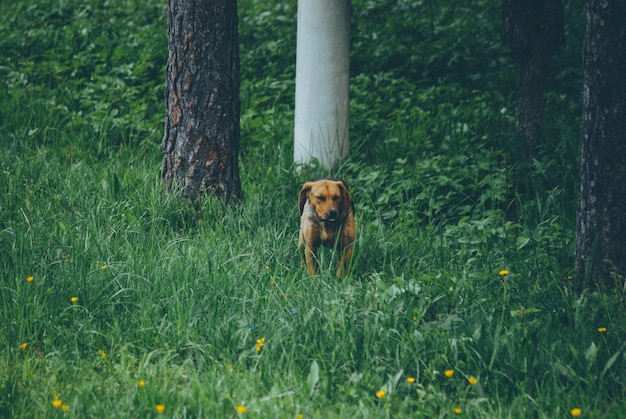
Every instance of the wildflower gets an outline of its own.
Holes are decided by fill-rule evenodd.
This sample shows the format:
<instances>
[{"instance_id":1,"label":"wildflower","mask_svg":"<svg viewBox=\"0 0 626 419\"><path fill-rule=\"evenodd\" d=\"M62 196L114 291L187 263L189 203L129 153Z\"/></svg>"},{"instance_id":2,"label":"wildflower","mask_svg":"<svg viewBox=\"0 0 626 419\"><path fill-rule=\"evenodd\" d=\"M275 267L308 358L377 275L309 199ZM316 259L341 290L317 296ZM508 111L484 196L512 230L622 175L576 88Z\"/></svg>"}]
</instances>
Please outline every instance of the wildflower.
<instances>
[{"instance_id":1,"label":"wildflower","mask_svg":"<svg viewBox=\"0 0 626 419\"><path fill-rule=\"evenodd\" d=\"M52 401L52 406L55 408L61 408L63 404L61 399L56 399Z\"/></svg>"},{"instance_id":2,"label":"wildflower","mask_svg":"<svg viewBox=\"0 0 626 419\"><path fill-rule=\"evenodd\" d=\"M101 265L100 268L101 270L105 270L107 269L107 265L105 264Z\"/></svg>"},{"instance_id":3,"label":"wildflower","mask_svg":"<svg viewBox=\"0 0 626 419\"><path fill-rule=\"evenodd\" d=\"M261 339L257 339L256 344L256 351L259 352L264 345L265 341L265 338L259 338Z\"/></svg>"},{"instance_id":4,"label":"wildflower","mask_svg":"<svg viewBox=\"0 0 626 419\"><path fill-rule=\"evenodd\" d=\"M79 297L71 297L70 300L72 303L77 303L79 299L77 298Z\"/></svg>"},{"instance_id":5,"label":"wildflower","mask_svg":"<svg viewBox=\"0 0 626 419\"><path fill-rule=\"evenodd\" d=\"M446 370L444 372L445 377L450 378L452 378L454 374L454 370L450 369Z\"/></svg>"},{"instance_id":6,"label":"wildflower","mask_svg":"<svg viewBox=\"0 0 626 419\"><path fill-rule=\"evenodd\" d=\"M69 408L70 407L64 404L61 406L61 410L64 412L66 412Z\"/></svg>"},{"instance_id":7,"label":"wildflower","mask_svg":"<svg viewBox=\"0 0 626 419\"><path fill-rule=\"evenodd\" d=\"M298 414L297 417L297 419L303 419L304 415L302 414Z\"/></svg>"},{"instance_id":8,"label":"wildflower","mask_svg":"<svg viewBox=\"0 0 626 419\"><path fill-rule=\"evenodd\" d=\"M27 348L28 344L29 343L25 342L19 345L20 349L25 350Z\"/></svg>"},{"instance_id":9,"label":"wildflower","mask_svg":"<svg viewBox=\"0 0 626 419\"><path fill-rule=\"evenodd\" d=\"M238 405L236 408L237 412L241 413L245 413L247 410L246 406L242 405Z\"/></svg>"},{"instance_id":10,"label":"wildflower","mask_svg":"<svg viewBox=\"0 0 626 419\"><path fill-rule=\"evenodd\" d=\"M383 399L386 395L386 391L384 390L380 390L376 392L376 397L380 399Z\"/></svg>"},{"instance_id":11,"label":"wildflower","mask_svg":"<svg viewBox=\"0 0 626 419\"><path fill-rule=\"evenodd\" d=\"M468 378L468 382L472 385L476 385L478 381L475 377L471 376Z\"/></svg>"},{"instance_id":12,"label":"wildflower","mask_svg":"<svg viewBox=\"0 0 626 419\"><path fill-rule=\"evenodd\" d=\"M138 382L138 386L141 387L145 387L146 384L144 380L139 380Z\"/></svg>"},{"instance_id":13,"label":"wildflower","mask_svg":"<svg viewBox=\"0 0 626 419\"><path fill-rule=\"evenodd\" d=\"M98 353L102 358L106 358L107 355L105 351L101 349L98 352Z\"/></svg>"},{"instance_id":14,"label":"wildflower","mask_svg":"<svg viewBox=\"0 0 626 419\"><path fill-rule=\"evenodd\" d=\"M297 307L296 309L295 307L291 309L291 313L295 315L296 313L297 315Z\"/></svg>"},{"instance_id":15,"label":"wildflower","mask_svg":"<svg viewBox=\"0 0 626 419\"><path fill-rule=\"evenodd\" d=\"M165 410L165 405L163 404L156 404L155 406L155 410L156 410L158 414L163 414Z\"/></svg>"},{"instance_id":16,"label":"wildflower","mask_svg":"<svg viewBox=\"0 0 626 419\"><path fill-rule=\"evenodd\" d=\"M416 382L414 381L416 381L414 377L409 377L406 379L409 384L412 384Z\"/></svg>"},{"instance_id":17,"label":"wildflower","mask_svg":"<svg viewBox=\"0 0 626 419\"><path fill-rule=\"evenodd\" d=\"M501 270L500 270L498 274L503 277L509 274L509 271L505 269Z\"/></svg>"},{"instance_id":18,"label":"wildflower","mask_svg":"<svg viewBox=\"0 0 626 419\"><path fill-rule=\"evenodd\" d=\"M454 410L454 413L458 415L462 413L462 409L459 407L454 407L453 412Z\"/></svg>"},{"instance_id":19,"label":"wildflower","mask_svg":"<svg viewBox=\"0 0 626 419\"><path fill-rule=\"evenodd\" d=\"M599 333L605 333L607 331L606 327L600 327L597 329Z\"/></svg>"},{"instance_id":20,"label":"wildflower","mask_svg":"<svg viewBox=\"0 0 626 419\"><path fill-rule=\"evenodd\" d=\"M580 416L582 412L581 408L573 408L571 411L571 415L575 417L576 417Z\"/></svg>"},{"instance_id":21,"label":"wildflower","mask_svg":"<svg viewBox=\"0 0 626 419\"><path fill-rule=\"evenodd\" d=\"M26 279L27 282L33 282L34 278L34 276L30 275L32 276L28 276Z\"/></svg>"}]
</instances>

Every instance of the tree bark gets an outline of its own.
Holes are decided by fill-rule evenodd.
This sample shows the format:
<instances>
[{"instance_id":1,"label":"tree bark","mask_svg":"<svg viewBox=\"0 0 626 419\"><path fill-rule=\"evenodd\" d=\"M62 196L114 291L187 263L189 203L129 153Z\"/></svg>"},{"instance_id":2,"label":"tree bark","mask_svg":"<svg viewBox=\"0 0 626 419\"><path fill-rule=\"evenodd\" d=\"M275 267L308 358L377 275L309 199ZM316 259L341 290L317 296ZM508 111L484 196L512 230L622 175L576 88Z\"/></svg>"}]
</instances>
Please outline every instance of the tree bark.
<instances>
[{"instance_id":1,"label":"tree bark","mask_svg":"<svg viewBox=\"0 0 626 419\"><path fill-rule=\"evenodd\" d=\"M519 99L517 113L517 135L523 140L527 155L532 155L536 147L541 142L544 108L544 98L552 57L564 46L564 14L562 0L503 0L503 20L505 41L509 44L519 65L517 84Z\"/></svg>"},{"instance_id":2,"label":"tree bark","mask_svg":"<svg viewBox=\"0 0 626 419\"><path fill-rule=\"evenodd\" d=\"M580 147L580 189L577 219L576 252L576 266L584 285L601 284L615 287L617 277L622 281L626 270L626 2L622 0L586 0L584 7L585 27L583 49L582 117Z\"/></svg>"},{"instance_id":3,"label":"tree bark","mask_svg":"<svg viewBox=\"0 0 626 419\"><path fill-rule=\"evenodd\" d=\"M169 190L173 187L182 188L182 195L193 200L208 192L228 200L240 200L242 196L238 164L238 155L240 131L240 102L239 95L240 81L237 8L237 0L168 0L168 37L169 55L167 63L165 130L162 145L164 156L162 168L162 178Z\"/></svg>"}]
</instances>

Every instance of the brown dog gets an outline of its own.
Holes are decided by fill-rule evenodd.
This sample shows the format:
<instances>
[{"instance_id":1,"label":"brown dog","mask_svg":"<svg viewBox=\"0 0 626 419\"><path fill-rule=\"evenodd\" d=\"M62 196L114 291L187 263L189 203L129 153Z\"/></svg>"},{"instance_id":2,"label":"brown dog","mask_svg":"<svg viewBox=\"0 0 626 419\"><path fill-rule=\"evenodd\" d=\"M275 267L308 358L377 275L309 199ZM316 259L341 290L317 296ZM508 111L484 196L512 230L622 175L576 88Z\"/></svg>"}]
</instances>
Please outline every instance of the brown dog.
<instances>
[{"instance_id":1,"label":"brown dog","mask_svg":"<svg viewBox=\"0 0 626 419\"><path fill-rule=\"evenodd\" d=\"M299 194L299 205L301 220L298 249L304 252L306 266L310 275L315 275L317 271L317 253L320 246L324 245L331 248L335 246L339 254L337 276L340 277L347 274L353 250L353 246L356 235L356 230L354 218L354 206L351 195L345 183L337 179L323 179L313 182L308 182L304 184Z\"/></svg>"}]
</instances>

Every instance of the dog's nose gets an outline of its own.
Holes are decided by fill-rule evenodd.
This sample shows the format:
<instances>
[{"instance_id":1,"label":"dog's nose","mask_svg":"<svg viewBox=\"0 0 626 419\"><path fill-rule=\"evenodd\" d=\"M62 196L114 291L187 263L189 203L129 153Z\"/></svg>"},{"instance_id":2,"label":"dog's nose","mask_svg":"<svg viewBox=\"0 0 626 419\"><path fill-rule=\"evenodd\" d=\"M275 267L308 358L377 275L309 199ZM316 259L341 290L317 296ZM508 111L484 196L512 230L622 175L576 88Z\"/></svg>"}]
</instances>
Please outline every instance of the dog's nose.
<instances>
[{"instance_id":1,"label":"dog's nose","mask_svg":"<svg viewBox=\"0 0 626 419\"><path fill-rule=\"evenodd\" d=\"M328 213L328 218L331 219L336 219L338 215L338 213L336 209L330 209Z\"/></svg>"}]
</instances>

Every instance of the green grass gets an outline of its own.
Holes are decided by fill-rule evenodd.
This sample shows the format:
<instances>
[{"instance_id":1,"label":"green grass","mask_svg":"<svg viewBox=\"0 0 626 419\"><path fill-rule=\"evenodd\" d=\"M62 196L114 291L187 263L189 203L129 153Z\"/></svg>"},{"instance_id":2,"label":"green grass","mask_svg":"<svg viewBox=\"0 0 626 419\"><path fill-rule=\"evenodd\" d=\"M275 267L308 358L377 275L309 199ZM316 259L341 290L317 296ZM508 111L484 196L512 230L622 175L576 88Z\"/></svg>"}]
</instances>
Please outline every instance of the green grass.
<instances>
[{"instance_id":1,"label":"green grass","mask_svg":"<svg viewBox=\"0 0 626 419\"><path fill-rule=\"evenodd\" d=\"M166 54L164 5L159 2L104 3L92 1L2 3L0 75L0 417L158 417L155 405L165 405L165 417L234 417L242 404L251 417L453 417L458 406L464 417L568 417L572 408L580 407L585 417L622 417L626 404L625 315L621 288L577 291L572 283L576 185L577 97L573 96L576 68L569 59L575 43L559 57L561 68L548 99L547 140L533 162L524 161L514 140L514 69L493 31L499 30L498 11L487 6L477 15L462 1L419 8L400 2L391 8L379 2L353 2L352 155L337 173L350 184L357 206L358 239L350 278L336 282L331 251L323 252L319 277L309 279L296 249L298 224L297 194L304 180L325 174L314 168L298 175L291 169L293 98L295 3L240 1L243 76L241 174L245 195L242 209L227 208L208 196L198 209L164 190L160 182L164 65ZM374 35L390 40L387 49L373 43ZM570 41L581 27L569 24ZM406 22L414 22L419 31L407 32ZM52 405L57 398L67 411ZM471 28L472 37L458 41Z\"/></svg>"}]
</instances>

